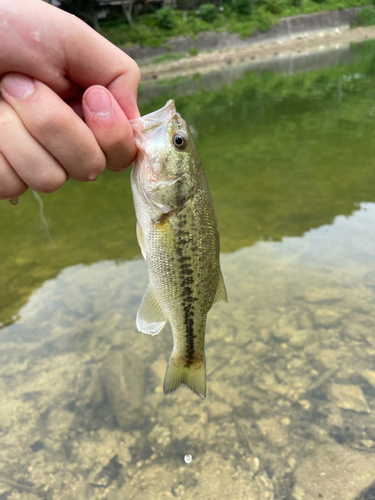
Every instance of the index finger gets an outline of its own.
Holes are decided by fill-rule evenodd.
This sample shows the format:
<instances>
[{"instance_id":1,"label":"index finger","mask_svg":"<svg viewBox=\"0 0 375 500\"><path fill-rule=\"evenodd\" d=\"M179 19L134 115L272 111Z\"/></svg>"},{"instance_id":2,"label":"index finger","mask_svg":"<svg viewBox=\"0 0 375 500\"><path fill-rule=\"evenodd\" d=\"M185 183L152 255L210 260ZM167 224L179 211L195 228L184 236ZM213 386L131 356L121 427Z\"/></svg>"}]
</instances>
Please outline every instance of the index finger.
<instances>
[{"instance_id":1,"label":"index finger","mask_svg":"<svg viewBox=\"0 0 375 500\"><path fill-rule=\"evenodd\" d=\"M105 86L113 95L129 120L138 117L139 113L136 102L140 76L140 71L135 61L78 18L47 3L38 0L25 2L0 2L0 21L4 19L0 36L2 49L0 53L0 77L9 72L21 72L43 82L65 100L77 93L77 86L86 89L95 84Z\"/></svg>"}]
</instances>

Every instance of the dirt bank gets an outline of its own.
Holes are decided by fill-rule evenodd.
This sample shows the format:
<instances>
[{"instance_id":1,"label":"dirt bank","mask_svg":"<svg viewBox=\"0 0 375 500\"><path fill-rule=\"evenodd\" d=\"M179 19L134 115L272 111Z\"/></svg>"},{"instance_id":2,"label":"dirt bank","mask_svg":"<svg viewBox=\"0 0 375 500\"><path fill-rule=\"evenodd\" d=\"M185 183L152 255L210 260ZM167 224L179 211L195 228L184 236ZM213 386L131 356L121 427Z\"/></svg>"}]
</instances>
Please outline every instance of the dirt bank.
<instances>
[{"instance_id":1,"label":"dirt bank","mask_svg":"<svg viewBox=\"0 0 375 500\"><path fill-rule=\"evenodd\" d=\"M349 29L345 27L326 30L322 30L318 32L301 34L295 37L255 44L246 47L218 50L199 54L195 56L188 56L178 60L156 64L149 63L141 66L142 76L142 81L153 80L165 80L174 78L178 76L186 76L194 74L201 74L220 69L232 65L236 65L252 61L257 62L271 58L280 57L293 53L301 53L326 49L330 47L339 48L350 43L356 43L375 38L375 25L374 27Z\"/></svg>"}]
</instances>

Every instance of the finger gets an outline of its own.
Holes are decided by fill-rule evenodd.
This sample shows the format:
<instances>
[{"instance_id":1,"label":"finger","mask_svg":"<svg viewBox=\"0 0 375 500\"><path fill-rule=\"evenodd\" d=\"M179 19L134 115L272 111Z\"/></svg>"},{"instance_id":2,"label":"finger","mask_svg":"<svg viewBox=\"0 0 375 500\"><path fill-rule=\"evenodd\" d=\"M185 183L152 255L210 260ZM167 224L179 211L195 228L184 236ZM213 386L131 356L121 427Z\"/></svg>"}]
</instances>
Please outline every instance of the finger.
<instances>
[{"instance_id":1,"label":"finger","mask_svg":"<svg viewBox=\"0 0 375 500\"><path fill-rule=\"evenodd\" d=\"M127 118L114 98L108 90L103 87L97 86L93 86L86 91L83 97L83 109L85 116L86 123L94 133L95 137L104 153L106 157L106 166L112 170L125 170L133 161L136 154L136 150L132 128Z\"/></svg>"},{"instance_id":2,"label":"finger","mask_svg":"<svg viewBox=\"0 0 375 500\"><path fill-rule=\"evenodd\" d=\"M37 2L27 1L20 5L16 2L7 2L3 12L0 4L0 18L5 20L2 26L0 61L0 74L7 72L22 72L42 81L64 99L76 94L76 85L85 89L97 84L107 87L111 92L129 119L137 118L139 113L136 101L140 77L140 71L135 61L79 19L45 2ZM22 47L15 51L14 47Z\"/></svg>"},{"instance_id":3,"label":"finger","mask_svg":"<svg viewBox=\"0 0 375 500\"><path fill-rule=\"evenodd\" d=\"M26 190L25 185L30 187L36 191L47 193L53 192L62 186L65 182L67 177L65 171L58 163L55 158L48 153L29 133L16 113L5 101L0 100L0 150L6 162L2 162L0 177L0 185L4 184L4 195L8 198L22 194L22 190ZM9 170L9 165L16 175L16 176ZM17 177L24 183L20 184Z\"/></svg>"},{"instance_id":4,"label":"finger","mask_svg":"<svg viewBox=\"0 0 375 500\"><path fill-rule=\"evenodd\" d=\"M69 106L44 84L21 74L13 73L5 76L0 84L1 91L5 99L14 109L31 135L59 162L72 178L82 181L95 180L105 167L105 157L91 131Z\"/></svg>"},{"instance_id":5,"label":"finger","mask_svg":"<svg viewBox=\"0 0 375 500\"><path fill-rule=\"evenodd\" d=\"M27 186L17 174L2 153L0 153L0 200L9 199L15 199L25 193L28 188Z\"/></svg>"}]
</instances>

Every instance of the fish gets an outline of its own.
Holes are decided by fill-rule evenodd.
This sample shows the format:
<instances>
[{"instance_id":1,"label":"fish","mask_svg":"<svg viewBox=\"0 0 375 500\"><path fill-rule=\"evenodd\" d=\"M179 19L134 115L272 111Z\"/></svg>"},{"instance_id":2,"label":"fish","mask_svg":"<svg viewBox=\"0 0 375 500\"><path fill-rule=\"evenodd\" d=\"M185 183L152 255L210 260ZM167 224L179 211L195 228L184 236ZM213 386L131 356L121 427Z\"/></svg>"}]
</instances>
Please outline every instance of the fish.
<instances>
[{"instance_id":1,"label":"fish","mask_svg":"<svg viewBox=\"0 0 375 500\"><path fill-rule=\"evenodd\" d=\"M186 385L202 399L206 398L206 364L204 346L207 315L214 303L228 301L220 264L220 249L218 225L211 196L200 159L188 125L177 111L173 100L169 100L162 108L144 116L130 121L134 134L135 143L138 150L131 174L131 185L137 221L137 239L148 268L149 283L137 314L136 323L138 331L153 335L157 335L169 320L172 329L174 344L164 379L163 390L166 395L173 392L181 385Z\"/></svg>"}]
</instances>

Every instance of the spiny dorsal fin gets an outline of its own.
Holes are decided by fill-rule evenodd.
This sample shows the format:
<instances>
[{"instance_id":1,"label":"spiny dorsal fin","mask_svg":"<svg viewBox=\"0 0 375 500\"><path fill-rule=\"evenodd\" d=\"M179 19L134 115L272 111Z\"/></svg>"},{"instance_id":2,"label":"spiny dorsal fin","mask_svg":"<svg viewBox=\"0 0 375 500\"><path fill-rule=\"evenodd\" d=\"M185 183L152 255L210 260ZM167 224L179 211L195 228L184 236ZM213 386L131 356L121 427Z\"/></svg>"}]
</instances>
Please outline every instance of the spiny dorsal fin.
<instances>
[{"instance_id":1,"label":"spiny dorsal fin","mask_svg":"<svg viewBox=\"0 0 375 500\"><path fill-rule=\"evenodd\" d=\"M228 302L228 300L224 282L223 277L221 271L220 274L219 281L218 285L214 301L214 303L219 302Z\"/></svg>"},{"instance_id":2,"label":"spiny dorsal fin","mask_svg":"<svg viewBox=\"0 0 375 500\"><path fill-rule=\"evenodd\" d=\"M137 329L141 332L153 335L156 335L165 325L167 321L167 317L162 310L156 298L149 285L142 300L141 305L138 311L136 321Z\"/></svg>"}]
</instances>

